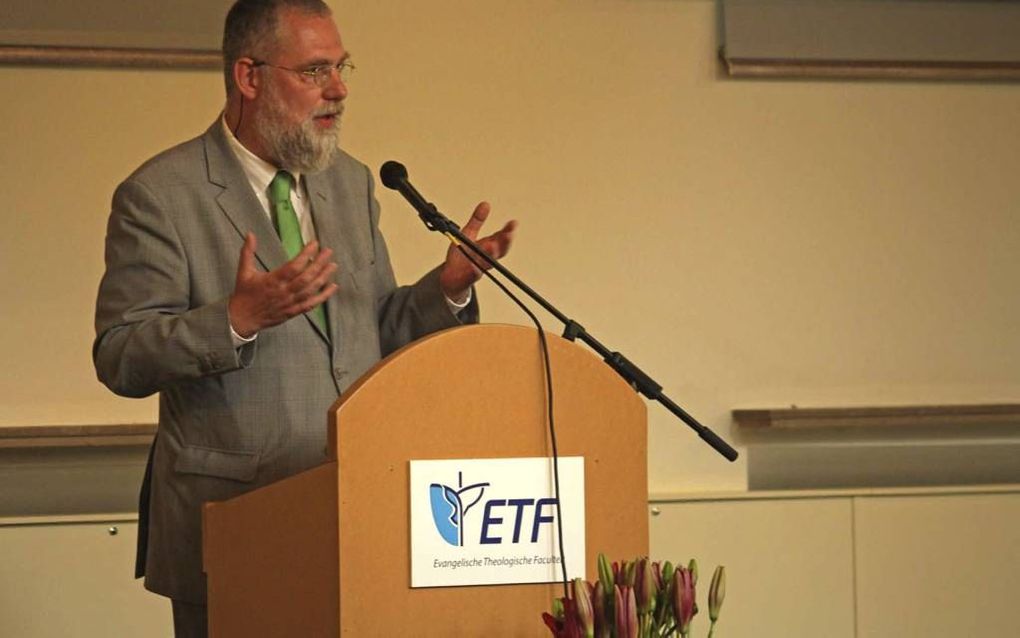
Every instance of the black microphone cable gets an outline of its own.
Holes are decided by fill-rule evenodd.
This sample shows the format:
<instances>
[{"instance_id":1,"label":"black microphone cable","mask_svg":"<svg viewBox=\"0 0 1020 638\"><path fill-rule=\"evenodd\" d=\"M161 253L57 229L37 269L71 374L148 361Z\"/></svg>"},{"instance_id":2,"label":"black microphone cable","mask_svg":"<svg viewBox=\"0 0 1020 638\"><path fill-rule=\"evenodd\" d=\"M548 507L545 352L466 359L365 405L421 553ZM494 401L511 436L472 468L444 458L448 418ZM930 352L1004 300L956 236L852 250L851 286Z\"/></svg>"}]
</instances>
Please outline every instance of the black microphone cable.
<instances>
[{"instance_id":1,"label":"black microphone cable","mask_svg":"<svg viewBox=\"0 0 1020 638\"><path fill-rule=\"evenodd\" d=\"M420 217L428 229L441 232L462 255L511 299L534 323L538 331L542 353L546 384L547 402L547 414L552 452L554 486L557 520L557 542L559 547L562 581L565 598L569 598L569 585L563 536L563 523L559 473L559 458L554 416L552 376L550 358L545 333L540 321L530 309L485 267L479 262L478 258L483 258L481 254L471 255L465 248L453 229L457 227L447 219L410 184L406 167L393 160L384 163L380 169L380 177L383 185L401 193L418 212ZM470 245L471 251L477 253L481 250L474 245Z\"/></svg>"},{"instance_id":2,"label":"black microphone cable","mask_svg":"<svg viewBox=\"0 0 1020 638\"><path fill-rule=\"evenodd\" d=\"M563 532L563 522L559 475L559 458L553 406L553 390L550 357L545 332L540 321L530 308L511 291L463 247L462 243L450 232L442 232L461 254L513 301L531 320L537 328L542 354L547 397L547 416L552 450L554 489L557 518L557 543L559 547L561 574L565 598L569 598L569 581L567 571Z\"/></svg>"}]
</instances>

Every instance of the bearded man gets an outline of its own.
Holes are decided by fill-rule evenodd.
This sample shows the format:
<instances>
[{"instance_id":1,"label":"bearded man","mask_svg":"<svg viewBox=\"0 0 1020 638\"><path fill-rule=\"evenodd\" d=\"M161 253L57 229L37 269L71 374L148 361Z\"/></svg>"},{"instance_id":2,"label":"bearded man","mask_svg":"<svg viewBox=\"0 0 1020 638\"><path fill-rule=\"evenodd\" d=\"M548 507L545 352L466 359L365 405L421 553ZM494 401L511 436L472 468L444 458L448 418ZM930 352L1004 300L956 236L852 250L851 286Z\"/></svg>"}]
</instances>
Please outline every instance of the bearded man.
<instances>
[{"instance_id":1,"label":"bearded man","mask_svg":"<svg viewBox=\"0 0 1020 638\"><path fill-rule=\"evenodd\" d=\"M98 291L93 357L99 379L118 395L141 398L159 392L159 424L141 493L138 570L149 590L172 598L176 635L205 635L206 586L201 567L201 503L229 498L325 462L327 411L345 388L385 355L423 335L478 319L472 287L480 273L457 252L449 251L444 262L411 286L397 287L381 233L370 170L337 147L351 63L328 7L318 0L238 0L226 17L223 48L227 98L223 113L203 135L164 152L142 165L115 190L106 239L106 270ZM515 223L479 241L493 257L502 257L511 245ZM463 230L475 237L490 210L483 201Z\"/></svg>"}]
</instances>

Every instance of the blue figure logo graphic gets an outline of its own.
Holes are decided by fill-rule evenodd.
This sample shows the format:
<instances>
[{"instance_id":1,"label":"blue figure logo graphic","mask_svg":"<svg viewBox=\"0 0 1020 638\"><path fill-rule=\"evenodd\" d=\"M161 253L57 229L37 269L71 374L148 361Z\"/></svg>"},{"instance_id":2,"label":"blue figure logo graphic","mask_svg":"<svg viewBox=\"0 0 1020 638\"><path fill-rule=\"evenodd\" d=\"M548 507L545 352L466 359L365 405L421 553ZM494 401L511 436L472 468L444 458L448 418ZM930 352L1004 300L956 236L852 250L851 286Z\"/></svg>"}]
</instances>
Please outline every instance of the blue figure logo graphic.
<instances>
[{"instance_id":1,"label":"blue figure logo graphic","mask_svg":"<svg viewBox=\"0 0 1020 638\"><path fill-rule=\"evenodd\" d=\"M448 486L436 483L432 483L429 488L432 514L435 525L440 535L448 544L460 547L464 545L464 517L471 508L480 501L484 493L484 488L490 486L488 482L463 486L462 472L458 472L458 489L454 489Z\"/></svg>"}]
</instances>

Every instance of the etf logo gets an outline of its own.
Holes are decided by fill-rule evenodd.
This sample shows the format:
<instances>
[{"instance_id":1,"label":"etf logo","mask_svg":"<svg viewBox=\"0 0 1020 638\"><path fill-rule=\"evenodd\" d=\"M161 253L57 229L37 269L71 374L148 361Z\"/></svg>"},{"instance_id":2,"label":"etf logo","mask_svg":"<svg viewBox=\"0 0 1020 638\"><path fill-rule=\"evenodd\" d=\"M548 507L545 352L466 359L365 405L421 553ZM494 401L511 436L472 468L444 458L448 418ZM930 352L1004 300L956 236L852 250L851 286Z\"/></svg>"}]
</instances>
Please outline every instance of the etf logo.
<instances>
[{"instance_id":1,"label":"etf logo","mask_svg":"<svg viewBox=\"0 0 1020 638\"><path fill-rule=\"evenodd\" d=\"M490 499L485 504L478 543L484 545L498 545L507 540L514 544L520 544L524 528L530 543L537 543L541 525L553 523L556 504L556 498L513 498L509 499ZM465 546L465 516L482 498L490 482L482 482L463 486L463 472L458 472L457 489L438 483L431 483L429 488L432 517L439 535L450 545L460 547ZM512 532L508 537L509 525L512 520Z\"/></svg>"},{"instance_id":2,"label":"etf logo","mask_svg":"<svg viewBox=\"0 0 1020 638\"><path fill-rule=\"evenodd\" d=\"M490 483L478 483L463 487L462 472L458 472L458 490L435 482L430 485L430 497L433 520L440 535L449 544L455 546L464 546L464 516L482 497L485 489ZM477 495L465 506L463 495L477 491Z\"/></svg>"}]
</instances>

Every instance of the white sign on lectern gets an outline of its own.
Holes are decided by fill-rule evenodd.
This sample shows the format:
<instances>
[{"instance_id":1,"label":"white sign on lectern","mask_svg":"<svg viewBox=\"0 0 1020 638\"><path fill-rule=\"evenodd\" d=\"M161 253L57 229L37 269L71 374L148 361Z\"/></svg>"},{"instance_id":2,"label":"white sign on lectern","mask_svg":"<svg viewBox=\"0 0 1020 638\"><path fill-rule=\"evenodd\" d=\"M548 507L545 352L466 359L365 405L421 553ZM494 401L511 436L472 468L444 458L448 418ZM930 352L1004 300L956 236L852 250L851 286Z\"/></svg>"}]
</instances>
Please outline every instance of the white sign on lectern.
<instances>
[{"instance_id":1,"label":"white sign on lectern","mask_svg":"<svg viewBox=\"0 0 1020 638\"><path fill-rule=\"evenodd\" d=\"M583 577L585 573L584 457L559 458L560 504L558 509L553 484L553 461L549 458L430 460L410 461L411 587L431 587L558 582L562 580L562 558L557 537L558 516L562 514L563 544L568 578Z\"/></svg>"}]
</instances>

